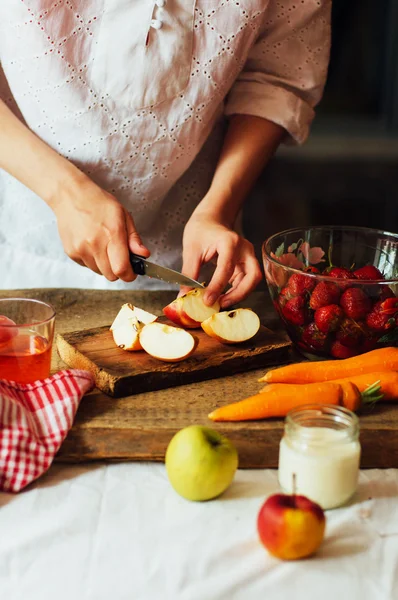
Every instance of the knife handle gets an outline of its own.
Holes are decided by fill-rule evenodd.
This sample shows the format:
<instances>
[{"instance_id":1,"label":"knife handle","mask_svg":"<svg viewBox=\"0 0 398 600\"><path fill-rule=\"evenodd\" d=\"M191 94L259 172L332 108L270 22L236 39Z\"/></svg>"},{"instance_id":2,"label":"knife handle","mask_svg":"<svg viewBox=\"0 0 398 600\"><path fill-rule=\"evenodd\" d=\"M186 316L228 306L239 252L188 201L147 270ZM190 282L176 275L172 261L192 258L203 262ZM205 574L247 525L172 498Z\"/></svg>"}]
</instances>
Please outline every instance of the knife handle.
<instances>
[{"instance_id":1,"label":"knife handle","mask_svg":"<svg viewBox=\"0 0 398 600\"><path fill-rule=\"evenodd\" d=\"M130 262L133 270L136 275L145 275L144 257L139 257L141 256L131 253L130 254Z\"/></svg>"}]
</instances>

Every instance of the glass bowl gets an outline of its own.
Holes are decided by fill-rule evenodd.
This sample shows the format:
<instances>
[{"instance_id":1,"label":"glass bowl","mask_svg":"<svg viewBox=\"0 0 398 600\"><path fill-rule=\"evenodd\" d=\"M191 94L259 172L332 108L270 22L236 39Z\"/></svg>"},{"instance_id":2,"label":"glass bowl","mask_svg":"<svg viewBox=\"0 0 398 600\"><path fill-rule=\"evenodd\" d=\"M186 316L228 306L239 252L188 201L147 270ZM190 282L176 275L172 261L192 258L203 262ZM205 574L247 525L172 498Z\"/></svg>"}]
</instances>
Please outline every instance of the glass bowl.
<instances>
[{"instance_id":1,"label":"glass bowl","mask_svg":"<svg viewBox=\"0 0 398 600\"><path fill-rule=\"evenodd\" d=\"M363 227L341 226L315 226L305 229L290 229L271 236L263 243L262 254L265 276L273 303L295 348L308 358L313 360L351 357L379 347L398 346L398 234Z\"/></svg>"}]
</instances>

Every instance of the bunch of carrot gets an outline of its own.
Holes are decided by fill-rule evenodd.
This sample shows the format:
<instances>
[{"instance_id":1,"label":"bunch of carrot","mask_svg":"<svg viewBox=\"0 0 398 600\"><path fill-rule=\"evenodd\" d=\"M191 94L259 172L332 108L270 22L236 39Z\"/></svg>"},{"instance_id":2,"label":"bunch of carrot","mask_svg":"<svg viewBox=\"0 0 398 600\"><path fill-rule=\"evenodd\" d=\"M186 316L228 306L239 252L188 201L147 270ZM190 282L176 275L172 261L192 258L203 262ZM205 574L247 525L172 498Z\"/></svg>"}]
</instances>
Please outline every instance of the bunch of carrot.
<instances>
[{"instance_id":1,"label":"bunch of carrot","mask_svg":"<svg viewBox=\"0 0 398 600\"><path fill-rule=\"evenodd\" d=\"M343 406L355 412L365 404L373 404L382 399L388 401L398 400L398 347L388 347L367 352L361 355L341 360L320 361L295 363L268 371L259 381L268 383L258 394L245 399L216 409L207 416L214 421L240 421L262 419L273 417L284 417L291 409L307 404L329 404Z\"/></svg>"}]
</instances>

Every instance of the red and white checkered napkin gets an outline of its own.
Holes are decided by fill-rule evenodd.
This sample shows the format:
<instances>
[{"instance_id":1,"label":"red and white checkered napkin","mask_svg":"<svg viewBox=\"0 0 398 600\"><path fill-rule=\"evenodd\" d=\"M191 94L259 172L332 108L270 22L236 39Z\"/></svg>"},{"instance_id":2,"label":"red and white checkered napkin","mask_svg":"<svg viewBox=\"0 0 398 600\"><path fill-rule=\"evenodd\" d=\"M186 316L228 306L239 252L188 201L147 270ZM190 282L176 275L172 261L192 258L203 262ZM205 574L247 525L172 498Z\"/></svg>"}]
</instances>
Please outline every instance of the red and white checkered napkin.
<instances>
[{"instance_id":1,"label":"red and white checkered napkin","mask_svg":"<svg viewBox=\"0 0 398 600\"><path fill-rule=\"evenodd\" d=\"M94 386L94 380L89 372L75 369L67 369L59 372L48 378L29 384L22 384L0 379L0 490L17 493L45 472L50 466L56 454L72 425L80 401L84 394Z\"/></svg>"}]
</instances>

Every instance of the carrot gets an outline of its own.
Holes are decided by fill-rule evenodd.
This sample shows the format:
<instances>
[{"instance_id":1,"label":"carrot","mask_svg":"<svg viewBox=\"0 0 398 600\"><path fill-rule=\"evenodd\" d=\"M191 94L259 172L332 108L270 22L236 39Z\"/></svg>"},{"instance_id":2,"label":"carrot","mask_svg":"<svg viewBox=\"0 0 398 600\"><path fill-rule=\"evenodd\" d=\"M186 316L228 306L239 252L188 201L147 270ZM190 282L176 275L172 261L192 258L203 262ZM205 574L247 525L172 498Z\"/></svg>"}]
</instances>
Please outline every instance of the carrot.
<instances>
[{"instance_id":1,"label":"carrot","mask_svg":"<svg viewBox=\"0 0 398 600\"><path fill-rule=\"evenodd\" d=\"M366 353L346 359L295 363L268 371L259 381L270 383L307 383L329 381L373 372L398 371L398 347L388 347L370 351Z\"/></svg>"},{"instance_id":2,"label":"carrot","mask_svg":"<svg viewBox=\"0 0 398 600\"><path fill-rule=\"evenodd\" d=\"M383 395L383 401L387 401L398 400L398 371L388 371L380 372L374 372L366 374L353 376L329 381L329 383L338 383L340 384L349 381L356 385L360 392L364 392L367 388L375 382L378 381L380 386L380 391ZM273 384L266 384L260 391L260 393L266 392Z\"/></svg>"},{"instance_id":3,"label":"carrot","mask_svg":"<svg viewBox=\"0 0 398 600\"><path fill-rule=\"evenodd\" d=\"M342 386L342 398L341 405L353 412L357 412L364 404L374 405L378 401L384 397L380 390L380 381L375 381L370 385L366 387L364 391L361 392L357 386L351 381L342 381L338 384Z\"/></svg>"},{"instance_id":4,"label":"carrot","mask_svg":"<svg viewBox=\"0 0 398 600\"><path fill-rule=\"evenodd\" d=\"M321 404L342 405L351 410L355 411L359 409L363 403L374 403L380 399L378 382L376 382L366 390L361 393L355 384L348 382L341 383L327 382L320 382L308 384L270 384L267 390L243 400L218 408L207 416L213 421L241 421L263 419L273 417L284 417L291 409L308 404Z\"/></svg>"}]
</instances>

